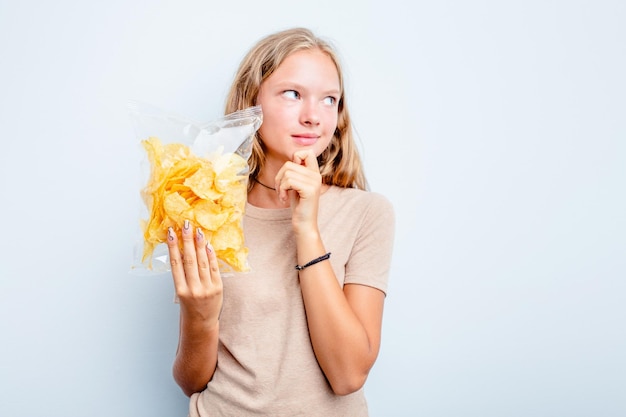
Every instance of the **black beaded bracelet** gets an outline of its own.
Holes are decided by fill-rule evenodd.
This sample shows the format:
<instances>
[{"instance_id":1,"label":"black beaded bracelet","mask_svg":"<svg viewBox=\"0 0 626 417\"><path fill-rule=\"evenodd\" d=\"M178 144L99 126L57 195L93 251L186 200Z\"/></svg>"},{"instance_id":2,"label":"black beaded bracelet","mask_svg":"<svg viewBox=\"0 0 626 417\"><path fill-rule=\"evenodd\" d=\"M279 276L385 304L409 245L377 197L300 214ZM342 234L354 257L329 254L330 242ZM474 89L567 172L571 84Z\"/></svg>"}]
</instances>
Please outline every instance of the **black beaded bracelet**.
<instances>
[{"instance_id":1,"label":"black beaded bracelet","mask_svg":"<svg viewBox=\"0 0 626 417\"><path fill-rule=\"evenodd\" d=\"M322 261L329 259L331 253L329 252L309 262L302 266L298 265L295 266L295 269L299 271Z\"/></svg>"}]
</instances>

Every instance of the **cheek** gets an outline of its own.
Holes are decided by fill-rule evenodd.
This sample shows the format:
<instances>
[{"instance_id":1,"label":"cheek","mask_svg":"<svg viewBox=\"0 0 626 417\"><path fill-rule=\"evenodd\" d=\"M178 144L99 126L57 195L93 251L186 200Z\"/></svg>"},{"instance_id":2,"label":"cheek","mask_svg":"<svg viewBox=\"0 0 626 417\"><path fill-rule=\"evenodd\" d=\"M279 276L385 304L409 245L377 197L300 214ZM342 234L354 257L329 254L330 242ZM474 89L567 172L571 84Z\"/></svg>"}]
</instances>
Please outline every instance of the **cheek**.
<instances>
[{"instance_id":1,"label":"cheek","mask_svg":"<svg viewBox=\"0 0 626 417\"><path fill-rule=\"evenodd\" d=\"M326 121L325 126L327 126L326 131L331 137L332 137L337 127L338 121L338 115L335 113L331 113L333 114L329 114Z\"/></svg>"},{"instance_id":2,"label":"cheek","mask_svg":"<svg viewBox=\"0 0 626 417\"><path fill-rule=\"evenodd\" d=\"M276 112L269 109L263 112L263 120L261 125L259 128L259 132L261 136L265 136L269 134L276 129L277 124L276 121Z\"/></svg>"},{"instance_id":3,"label":"cheek","mask_svg":"<svg viewBox=\"0 0 626 417\"><path fill-rule=\"evenodd\" d=\"M286 126L286 122L289 118L287 112L283 109L274 107L274 108L269 107L267 111L263 113L263 122L261 127L266 126L266 128L277 129Z\"/></svg>"}]
</instances>

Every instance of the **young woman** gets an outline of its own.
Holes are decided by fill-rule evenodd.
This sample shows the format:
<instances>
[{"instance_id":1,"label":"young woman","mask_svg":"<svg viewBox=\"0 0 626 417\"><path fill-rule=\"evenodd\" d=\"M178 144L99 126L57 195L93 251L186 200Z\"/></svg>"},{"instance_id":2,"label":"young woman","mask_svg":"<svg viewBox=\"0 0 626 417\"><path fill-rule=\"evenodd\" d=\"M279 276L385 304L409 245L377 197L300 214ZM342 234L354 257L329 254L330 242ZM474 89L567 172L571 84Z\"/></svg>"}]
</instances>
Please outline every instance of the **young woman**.
<instances>
[{"instance_id":1,"label":"young woman","mask_svg":"<svg viewBox=\"0 0 626 417\"><path fill-rule=\"evenodd\" d=\"M386 197L368 191L352 132L339 60L331 46L305 29L292 29L270 35L255 45L242 62L227 99L226 114L259 104L264 114L249 162L251 170L243 227L251 271L222 277L211 245L187 221L180 237L170 230L168 243L176 292L180 302L180 339L173 370L175 380L190 398L190 416L367 416L367 406L362 388L379 352L382 317L392 250L394 230L394 212ZM182 237L182 254L178 241Z\"/></svg>"}]
</instances>

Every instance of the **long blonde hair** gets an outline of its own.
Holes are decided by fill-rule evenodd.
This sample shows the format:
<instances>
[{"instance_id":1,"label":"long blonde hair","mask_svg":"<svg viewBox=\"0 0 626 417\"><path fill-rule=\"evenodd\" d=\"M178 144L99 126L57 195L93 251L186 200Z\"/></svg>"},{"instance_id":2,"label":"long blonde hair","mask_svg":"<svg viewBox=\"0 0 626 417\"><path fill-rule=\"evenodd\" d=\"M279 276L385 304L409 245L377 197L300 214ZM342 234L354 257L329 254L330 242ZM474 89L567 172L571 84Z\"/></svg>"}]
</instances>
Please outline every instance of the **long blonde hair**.
<instances>
[{"instance_id":1,"label":"long blonde hair","mask_svg":"<svg viewBox=\"0 0 626 417\"><path fill-rule=\"evenodd\" d=\"M261 84L273 73L288 56L297 51L317 49L328 55L336 66L340 84L340 97L338 103L338 123L333 137L328 146L318 158L323 183L348 188L357 188L365 190L368 188L361 161L354 139L351 121L346 103L343 76L338 56L331 45L313 34L310 30L302 28L294 28L272 34L262 39L250 50L241 63L227 97L225 109L226 114L255 105ZM250 178L256 178L264 164L265 156L262 142L257 133L249 160ZM253 186L253 181L249 181L249 187Z\"/></svg>"}]
</instances>

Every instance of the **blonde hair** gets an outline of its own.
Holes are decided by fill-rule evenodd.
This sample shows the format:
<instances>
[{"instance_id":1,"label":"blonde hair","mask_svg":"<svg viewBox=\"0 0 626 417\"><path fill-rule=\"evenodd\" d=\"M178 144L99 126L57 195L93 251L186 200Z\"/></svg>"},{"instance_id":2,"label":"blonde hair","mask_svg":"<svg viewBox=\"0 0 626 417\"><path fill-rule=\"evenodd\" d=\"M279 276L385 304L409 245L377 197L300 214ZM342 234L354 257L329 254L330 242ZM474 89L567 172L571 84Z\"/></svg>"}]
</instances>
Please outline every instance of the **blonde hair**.
<instances>
[{"instance_id":1,"label":"blonde hair","mask_svg":"<svg viewBox=\"0 0 626 417\"><path fill-rule=\"evenodd\" d=\"M340 84L340 97L338 103L338 121L336 130L328 146L318 158L323 183L348 188L357 188L365 190L368 188L359 154L354 139L351 121L346 103L343 76L338 56L331 45L313 34L310 30L302 28L294 28L272 34L262 39L250 50L241 63L227 97L225 109L226 114L255 105L261 84L273 73L288 56L297 51L318 49L328 55L336 66ZM249 162L251 179L256 178L263 166L265 159L263 145L257 132ZM253 186L253 181L249 181L249 188Z\"/></svg>"}]
</instances>

